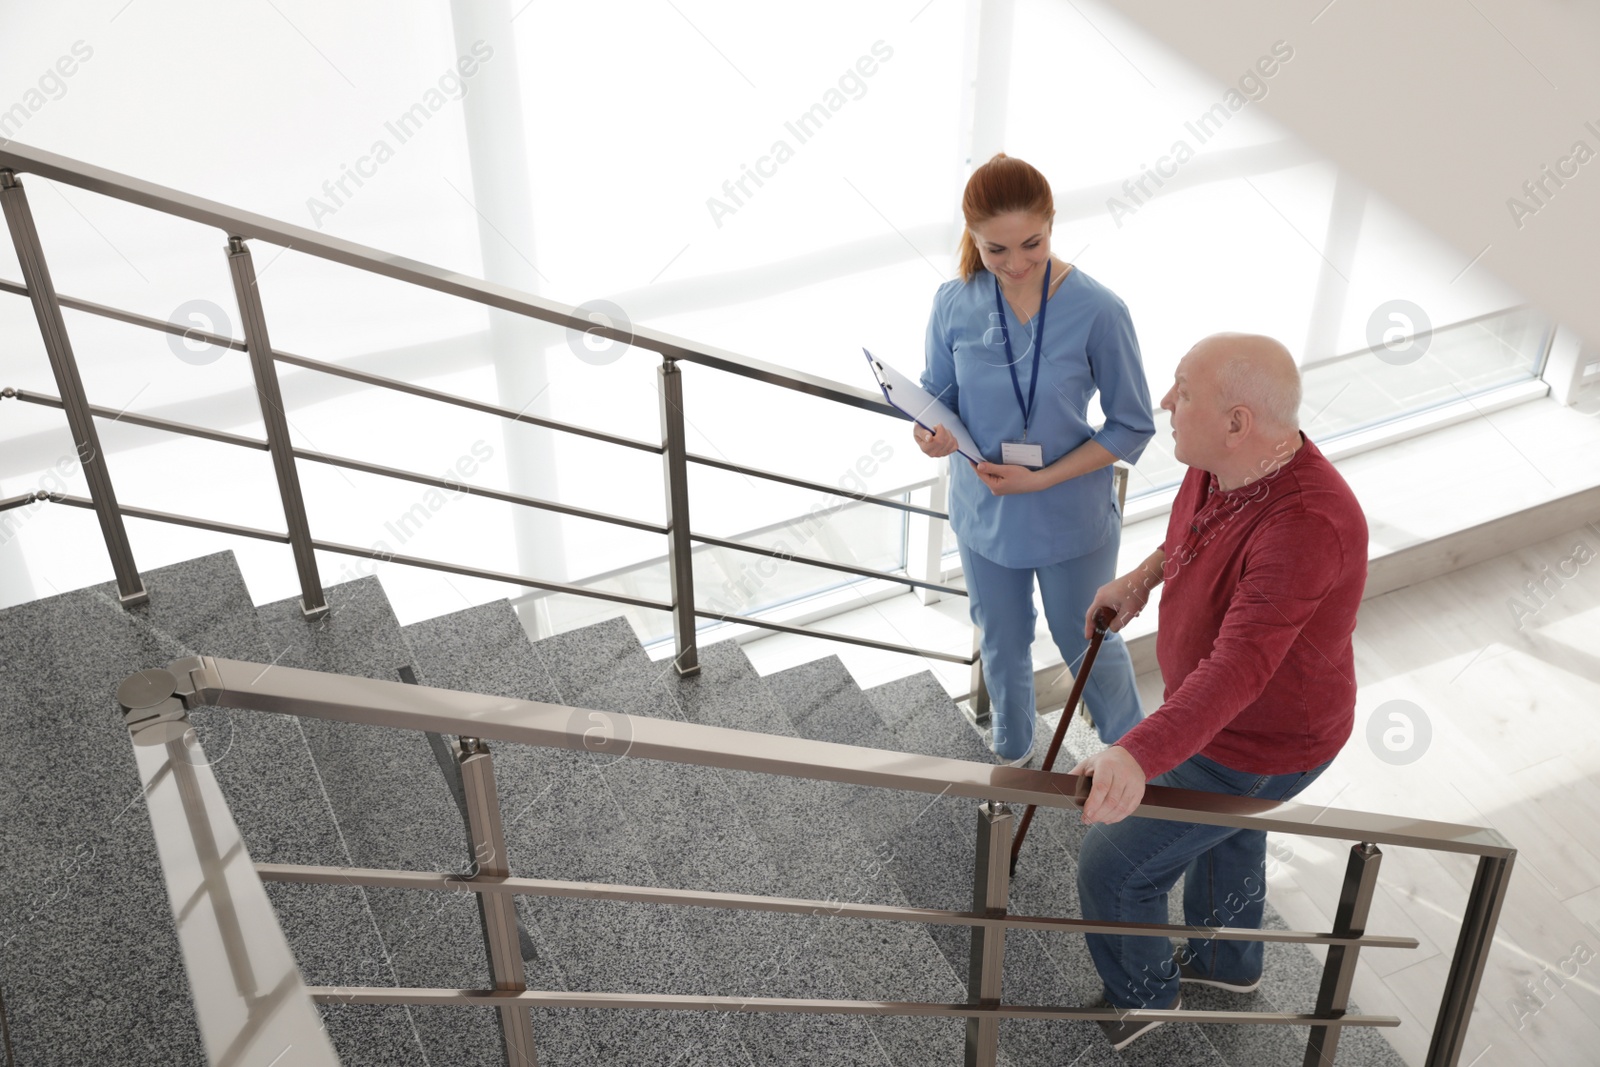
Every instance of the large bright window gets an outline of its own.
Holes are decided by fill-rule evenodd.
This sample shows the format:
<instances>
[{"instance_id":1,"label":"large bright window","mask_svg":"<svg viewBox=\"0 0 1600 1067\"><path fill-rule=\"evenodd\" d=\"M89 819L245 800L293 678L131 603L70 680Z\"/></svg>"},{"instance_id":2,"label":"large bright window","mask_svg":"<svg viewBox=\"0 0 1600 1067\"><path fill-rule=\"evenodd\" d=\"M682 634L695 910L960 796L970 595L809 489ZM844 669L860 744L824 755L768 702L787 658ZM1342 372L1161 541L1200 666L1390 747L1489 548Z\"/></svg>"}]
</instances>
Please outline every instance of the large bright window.
<instances>
[{"instance_id":1,"label":"large bright window","mask_svg":"<svg viewBox=\"0 0 1600 1067\"><path fill-rule=\"evenodd\" d=\"M1321 440L1537 374L1550 325L1507 290L1268 120L1255 104L1294 68L1293 42L1259 42L1275 74L1219 85L1091 0L1018 0L1004 48L973 49L971 3L813 4L787 12L725 2L525 5L502 40L464 40L446 2L406 0L381 18L299 1L239 8L190 0L88 18L68 5L9 5L0 19L0 69L28 73L89 52L42 94L25 77L0 87L24 105L3 133L21 142L576 305L605 299L629 321L779 365L867 387L862 347L915 372L934 288L954 274L960 198L974 143L996 144L1042 168L1056 191L1055 251L1118 292L1132 309L1155 398L1190 344L1218 329L1277 335L1306 363L1306 417ZM486 312L258 242L254 254L275 346L492 401L521 395L535 412L635 437L659 439L654 357L635 348L597 358L559 330L534 337L513 387ZM663 516L659 460L288 369L283 383L297 445L435 473L468 459L478 482L655 522ZM661 596L661 538L549 514L517 533L510 505L461 497L416 519L423 489L373 476L309 466L303 472L315 534L334 540ZM176 322L194 315L239 335L219 233L29 176L25 181L60 291ZM698 366L684 372L693 451L851 491L885 492L923 484L935 473L899 423ZM71 312L67 318L92 402L259 435L248 369L239 355L187 360L159 335ZM691 497L695 530L886 570L906 566L907 528L902 514L697 467ZM122 501L270 528L283 525L265 457L116 424L102 429ZM43 595L110 576L91 515L32 512L2 548L31 578L3 596ZM702 548L698 599L751 611L799 599L851 579L794 563L752 581L753 555ZM135 521L134 548L145 569L210 550L235 549L258 600L294 595L294 567L282 547ZM59 413L10 403L0 410L0 497L33 490L71 449ZM385 565L384 580L402 618L424 617L517 590ZM26 300L0 293L1 384L55 391ZM1432 347L1415 362L1384 361L1368 347L1400 301ZM1179 475L1162 431L1130 478L1131 497L1169 487ZM523 141L526 186L508 190L481 166L508 137ZM330 555L325 582L371 570ZM9 243L0 240L0 277L20 278ZM667 620L643 613L640 628L660 634Z\"/></svg>"}]
</instances>

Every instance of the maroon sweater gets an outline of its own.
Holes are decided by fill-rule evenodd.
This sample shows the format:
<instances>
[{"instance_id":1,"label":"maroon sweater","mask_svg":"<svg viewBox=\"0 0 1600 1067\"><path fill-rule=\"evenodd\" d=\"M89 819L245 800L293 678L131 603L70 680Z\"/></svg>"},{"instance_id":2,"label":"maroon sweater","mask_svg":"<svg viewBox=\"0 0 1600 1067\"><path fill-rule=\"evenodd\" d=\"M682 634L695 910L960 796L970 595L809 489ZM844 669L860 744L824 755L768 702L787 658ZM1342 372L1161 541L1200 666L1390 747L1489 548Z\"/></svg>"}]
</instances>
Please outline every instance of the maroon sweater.
<instances>
[{"instance_id":1,"label":"maroon sweater","mask_svg":"<svg viewBox=\"0 0 1600 1067\"><path fill-rule=\"evenodd\" d=\"M1212 474L1191 467L1172 507L1166 540L1156 655L1165 681L1164 704L1118 741L1151 777L1164 773L1197 753L1235 770L1257 774L1283 774L1311 769L1336 755L1352 732L1356 691L1351 640L1367 574L1368 532L1363 512L1346 482L1313 444L1304 438L1302 447L1276 472L1232 491L1220 491Z\"/></svg>"}]
</instances>

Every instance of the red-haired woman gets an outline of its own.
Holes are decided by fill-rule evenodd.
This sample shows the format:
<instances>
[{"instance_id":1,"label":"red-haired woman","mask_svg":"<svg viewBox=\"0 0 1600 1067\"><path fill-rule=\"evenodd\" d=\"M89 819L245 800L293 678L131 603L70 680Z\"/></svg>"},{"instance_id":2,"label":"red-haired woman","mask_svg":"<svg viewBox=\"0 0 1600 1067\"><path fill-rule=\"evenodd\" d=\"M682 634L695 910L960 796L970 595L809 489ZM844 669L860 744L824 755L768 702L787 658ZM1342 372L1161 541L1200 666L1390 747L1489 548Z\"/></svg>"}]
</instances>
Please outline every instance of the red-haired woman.
<instances>
[{"instance_id":1,"label":"red-haired woman","mask_svg":"<svg viewBox=\"0 0 1600 1067\"><path fill-rule=\"evenodd\" d=\"M1121 530L1110 465L1135 462L1154 433L1151 402L1135 332L1126 306L1111 290L1050 253L1054 204L1048 183L1035 167L1000 153L972 173L961 204L966 224L961 240L959 277L938 288L927 330L923 386L957 412L987 461L975 466L957 454L952 459L950 520L957 538L992 703L991 749L1005 762L1026 763L1034 743L1035 705L1031 648L1035 630L1034 586L1037 581L1050 631L1067 665L1077 665L1086 649L1084 617L1097 589L1115 576ZM1108 633L1084 694L1102 741L1113 743L1142 717L1130 658L1120 636ZM933 433L915 428L917 445L930 457L948 456L957 448L952 434L941 426ZM1088 424L1088 404L1097 392L1106 421L1097 429Z\"/></svg>"}]
</instances>

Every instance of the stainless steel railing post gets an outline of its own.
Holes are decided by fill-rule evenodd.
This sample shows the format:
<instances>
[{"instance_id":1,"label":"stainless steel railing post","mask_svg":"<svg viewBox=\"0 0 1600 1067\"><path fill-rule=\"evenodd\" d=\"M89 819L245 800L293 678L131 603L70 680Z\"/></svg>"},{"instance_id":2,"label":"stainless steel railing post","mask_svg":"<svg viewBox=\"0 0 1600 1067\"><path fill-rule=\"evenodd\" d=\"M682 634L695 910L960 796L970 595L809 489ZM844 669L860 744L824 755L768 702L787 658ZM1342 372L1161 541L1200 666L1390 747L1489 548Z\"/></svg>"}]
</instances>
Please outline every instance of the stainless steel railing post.
<instances>
[{"instance_id":1,"label":"stainless steel railing post","mask_svg":"<svg viewBox=\"0 0 1600 1067\"><path fill-rule=\"evenodd\" d=\"M58 386L64 410L114 572L122 605L130 607L149 600L132 554L124 524L56 294L22 184L11 170L0 171L0 200L54 376Z\"/></svg>"},{"instance_id":2,"label":"stainless steel railing post","mask_svg":"<svg viewBox=\"0 0 1600 1067\"><path fill-rule=\"evenodd\" d=\"M1006 804L990 801L979 806L972 912L1002 918L1007 912L1010 882L1010 855L1016 815ZM1005 928L972 927L968 988L968 1004L996 1008L1001 1004ZM967 1067L994 1067L997 1059L999 1018L968 1018L964 1062Z\"/></svg>"},{"instance_id":3,"label":"stainless steel railing post","mask_svg":"<svg viewBox=\"0 0 1600 1067\"><path fill-rule=\"evenodd\" d=\"M460 737L457 755L466 806L467 824L475 868L472 879L504 878L510 875L505 839L491 756L487 745L477 738ZM503 893L478 893L478 902L493 985L496 990L521 991L527 989L514 896ZM498 1009L508 1066L513 1067L538 1067L529 1007L509 1004Z\"/></svg>"},{"instance_id":4,"label":"stainless steel railing post","mask_svg":"<svg viewBox=\"0 0 1600 1067\"><path fill-rule=\"evenodd\" d=\"M1515 855L1514 851L1508 856L1481 856L1461 923L1458 939L1425 1063L1429 1067L1456 1067L1460 1062L1468 1026L1489 953L1493 943L1493 933L1506 896Z\"/></svg>"},{"instance_id":5,"label":"stainless steel railing post","mask_svg":"<svg viewBox=\"0 0 1600 1067\"><path fill-rule=\"evenodd\" d=\"M694 597L692 547L687 478L687 455L681 371L673 359L664 359L658 370L668 535L668 556L676 653L674 665L680 675L696 674L699 668L696 640L696 613Z\"/></svg>"},{"instance_id":6,"label":"stainless steel railing post","mask_svg":"<svg viewBox=\"0 0 1600 1067\"><path fill-rule=\"evenodd\" d=\"M986 684L981 653L981 631L975 627L972 633L971 648L971 664L969 674L969 705L971 709L974 723L980 727L987 727L991 722L991 699Z\"/></svg>"},{"instance_id":7,"label":"stainless steel railing post","mask_svg":"<svg viewBox=\"0 0 1600 1067\"><path fill-rule=\"evenodd\" d=\"M242 238L232 236L226 250L263 419L302 592L302 610L307 617L316 617L328 611L320 580L285 410L250 250Z\"/></svg>"},{"instance_id":8,"label":"stainless steel railing post","mask_svg":"<svg viewBox=\"0 0 1600 1067\"><path fill-rule=\"evenodd\" d=\"M1332 932L1339 935L1360 936L1364 934L1382 857L1381 851L1372 843L1359 843L1352 846ZM1340 1018L1347 1008L1359 950L1358 946L1335 945L1328 947L1315 1013L1319 1017ZM1334 1062L1343 1027L1312 1025L1303 1067L1327 1067Z\"/></svg>"}]
</instances>

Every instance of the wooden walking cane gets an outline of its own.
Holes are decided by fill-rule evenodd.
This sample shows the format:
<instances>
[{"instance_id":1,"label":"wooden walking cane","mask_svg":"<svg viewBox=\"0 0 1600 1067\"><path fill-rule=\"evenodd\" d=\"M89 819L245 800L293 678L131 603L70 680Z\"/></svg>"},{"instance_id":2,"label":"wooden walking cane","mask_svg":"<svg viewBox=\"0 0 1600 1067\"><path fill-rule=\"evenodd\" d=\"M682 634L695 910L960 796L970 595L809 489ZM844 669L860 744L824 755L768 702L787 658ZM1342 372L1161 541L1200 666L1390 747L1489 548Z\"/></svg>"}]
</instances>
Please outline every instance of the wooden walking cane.
<instances>
[{"instance_id":1,"label":"wooden walking cane","mask_svg":"<svg viewBox=\"0 0 1600 1067\"><path fill-rule=\"evenodd\" d=\"M1080 668L1076 673L1074 683L1042 765L1042 771L1050 771L1058 754L1102 642L1116 614L1108 607L1103 607L1095 615L1093 621L1093 633ZM1012 845L1010 864L1010 874L1015 875L1021 848L1037 806L1029 804L1018 825Z\"/></svg>"}]
</instances>

